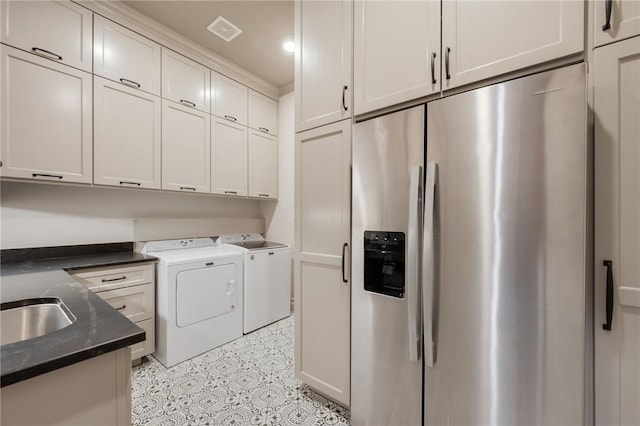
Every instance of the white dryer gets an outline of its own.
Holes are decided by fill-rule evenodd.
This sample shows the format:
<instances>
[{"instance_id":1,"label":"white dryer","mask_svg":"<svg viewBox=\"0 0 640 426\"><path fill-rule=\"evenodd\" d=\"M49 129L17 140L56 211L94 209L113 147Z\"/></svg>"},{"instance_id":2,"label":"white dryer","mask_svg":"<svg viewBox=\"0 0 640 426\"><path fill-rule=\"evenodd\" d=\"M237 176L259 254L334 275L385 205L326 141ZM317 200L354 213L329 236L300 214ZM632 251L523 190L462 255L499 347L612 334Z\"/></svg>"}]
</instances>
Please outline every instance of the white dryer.
<instances>
[{"instance_id":1,"label":"white dryer","mask_svg":"<svg viewBox=\"0 0 640 426\"><path fill-rule=\"evenodd\" d=\"M211 238L190 239L157 241L147 242L142 248L141 252L160 258L157 268L156 315L156 351L153 355L167 368L242 336L243 313L243 255L237 250L221 246L216 246Z\"/></svg>"},{"instance_id":2,"label":"white dryer","mask_svg":"<svg viewBox=\"0 0 640 426\"><path fill-rule=\"evenodd\" d=\"M261 234L235 234L219 236L217 243L223 247L227 245L243 251L245 257L244 266L244 330L245 334L286 317L291 314L291 248L287 244L264 240Z\"/></svg>"}]
</instances>

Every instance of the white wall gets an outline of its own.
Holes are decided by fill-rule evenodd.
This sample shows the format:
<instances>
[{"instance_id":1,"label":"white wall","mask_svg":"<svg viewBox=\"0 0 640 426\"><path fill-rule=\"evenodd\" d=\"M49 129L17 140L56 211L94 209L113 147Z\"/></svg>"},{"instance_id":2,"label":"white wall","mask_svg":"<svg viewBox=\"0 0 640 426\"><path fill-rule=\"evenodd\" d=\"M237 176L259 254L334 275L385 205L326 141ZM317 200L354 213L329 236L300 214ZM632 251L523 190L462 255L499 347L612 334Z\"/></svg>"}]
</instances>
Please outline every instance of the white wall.
<instances>
[{"instance_id":1,"label":"white wall","mask_svg":"<svg viewBox=\"0 0 640 426\"><path fill-rule=\"evenodd\" d=\"M209 218L262 219L258 201L201 195L114 188L70 186L37 183L3 182L0 186L0 249L65 245L134 241L134 221L138 218ZM228 232L239 232L235 229Z\"/></svg>"},{"instance_id":2,"label":"white wall","mask_svg":"<svg viewBox=\"0 0 640 426\"><path fill-rule=\"evenodd\" d=\"M293 245L294 241L294 137L295 133L294 124L294 93L292 92L280 97L278 108L278 153L279 157L278 198L277 202L262 201L260 209L265 219L266 237L268 239Z\"/></svg>"}]
</instances>

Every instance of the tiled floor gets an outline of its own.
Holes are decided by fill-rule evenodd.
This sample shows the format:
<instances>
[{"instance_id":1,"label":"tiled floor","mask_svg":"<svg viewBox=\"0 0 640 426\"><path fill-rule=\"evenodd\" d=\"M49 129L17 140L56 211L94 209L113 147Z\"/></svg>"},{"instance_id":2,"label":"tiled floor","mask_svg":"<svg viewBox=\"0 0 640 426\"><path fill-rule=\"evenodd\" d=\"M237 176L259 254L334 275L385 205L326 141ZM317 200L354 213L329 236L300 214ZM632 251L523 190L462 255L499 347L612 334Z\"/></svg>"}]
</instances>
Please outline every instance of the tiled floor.
<instances>
[{"instance_id":1,"label":"tiled floor","mask_svg":"<svg viewBox=\"0 0 640 426\"><path fill-rule=\"evenodd\" d=\"M132 381L132 391L133 425L304 425L349 425L349 411L312 391L294 377L294 327L293 316L276 323L168 369L151 357L133 370Z\"/></svg>"}]
</instances>

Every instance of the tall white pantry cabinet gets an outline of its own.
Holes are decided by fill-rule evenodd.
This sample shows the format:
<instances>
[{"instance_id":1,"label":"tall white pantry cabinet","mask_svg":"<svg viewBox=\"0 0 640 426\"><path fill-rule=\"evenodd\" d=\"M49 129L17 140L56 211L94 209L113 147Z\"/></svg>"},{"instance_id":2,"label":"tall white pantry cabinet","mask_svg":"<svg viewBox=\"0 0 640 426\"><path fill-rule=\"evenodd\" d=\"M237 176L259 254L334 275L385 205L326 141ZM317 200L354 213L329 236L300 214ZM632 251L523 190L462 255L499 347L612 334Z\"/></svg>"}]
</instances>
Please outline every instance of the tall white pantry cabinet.
<instances>
[{"instance_id":1,"label":"tall white pantry cabinet","mask_svg":"<svg viewBox=\"0 0 640 426\"><path fill-rule=\"evenodd\" d=\"M353 2L349 0L329 1L295 1L296 56L295 61L295 139L294 265L295 365L296 376L319 392L346 406L350 405L350 280L348 268L350 264L350 219L352 95L352 34Z\"/></svg>"},{"instance_id":2,"label":"tall white pantry cabinet","mask_svg":"<svg viewBox=\"0 0 640 426\"><path fill-rule=\"evenodd\" d=\"M594 49L594 76L595 174L595 254L594 258L595 340L595 424L600 425L640 425L640 190L640 70L640 35ZM596 35L602 27L596 26Z\"/></svg>"}]
</instances>

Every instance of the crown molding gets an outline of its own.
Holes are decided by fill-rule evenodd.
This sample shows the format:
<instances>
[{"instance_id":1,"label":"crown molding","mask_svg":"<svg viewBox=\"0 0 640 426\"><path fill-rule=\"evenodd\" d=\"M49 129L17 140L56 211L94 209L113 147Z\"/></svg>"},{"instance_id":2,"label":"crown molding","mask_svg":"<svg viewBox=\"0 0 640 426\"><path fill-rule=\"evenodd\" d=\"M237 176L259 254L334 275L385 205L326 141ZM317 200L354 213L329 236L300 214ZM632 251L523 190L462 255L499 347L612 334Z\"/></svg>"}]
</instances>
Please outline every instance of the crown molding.
<instances>
[{"instance_id":1,"label":"crown molding","mask_svg":"<svg viewBox=\"0 0 640 426\"><path fill-rule=\"evenodd\" d=\"M273 99L277 100L280 94L280 89L219 55L158 22L146 16L118 0L74 0L74 2L102 16L126 27L140 34L205 66Z\"/></svg>"},{"instance_id":2,"label":"crown molding","mask_svg":"<svg viewBox=\"0 0 640 426\"><path fill-rule=\"evenodd\" d=\"M281 87L280 86L279 92L279 96L282 96L286 94L290 93L294 91L294 83L292 82L288 84Z\"/></svg>"}]
</instances>

